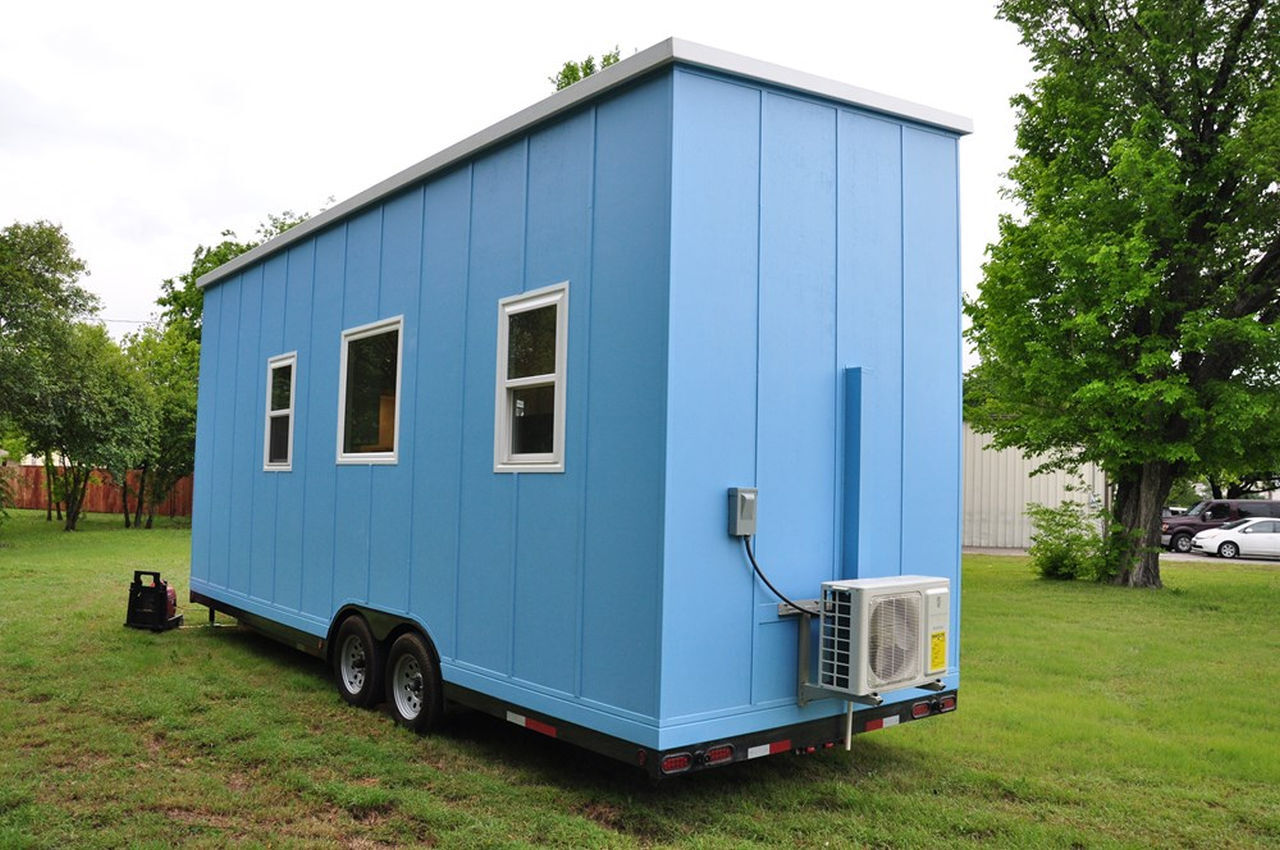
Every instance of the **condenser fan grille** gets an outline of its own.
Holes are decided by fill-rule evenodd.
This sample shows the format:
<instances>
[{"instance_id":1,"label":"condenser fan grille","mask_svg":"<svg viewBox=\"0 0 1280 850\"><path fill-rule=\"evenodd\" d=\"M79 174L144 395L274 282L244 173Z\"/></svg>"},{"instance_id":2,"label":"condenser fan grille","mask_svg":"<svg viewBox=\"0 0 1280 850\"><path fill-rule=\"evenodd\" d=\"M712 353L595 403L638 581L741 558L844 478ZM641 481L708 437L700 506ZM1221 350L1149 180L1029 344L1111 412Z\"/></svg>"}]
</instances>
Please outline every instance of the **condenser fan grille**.
<instances>
[{"instance_id":1,"label":"condenser fan grille","mask_svg":"<svg viewBox=\"0 0 1280 850\"><path fill-rule=\"evenodd\" d=\"M918 671L920 655L920 602L917 593L876 598L871 605L868 633L868 663L872 675L878 684L890 683L914 677Z\"/></svg>"},{"instance_id":2,"label":"condenser fan grille","mask_svg":"<svg viewBox=\"0 0 1280 850\"><path fill-rule=\"evenodd\" d=\"M860 696L905 686L922 680L925 673L926 621L925 594L915 587L892 586L885 580L869 579L870 588L856 580L824 583L821 598L817 686L826 690ZM919 582L913 577L906 577L903 582Z\"/></svg>"}]
</instances>

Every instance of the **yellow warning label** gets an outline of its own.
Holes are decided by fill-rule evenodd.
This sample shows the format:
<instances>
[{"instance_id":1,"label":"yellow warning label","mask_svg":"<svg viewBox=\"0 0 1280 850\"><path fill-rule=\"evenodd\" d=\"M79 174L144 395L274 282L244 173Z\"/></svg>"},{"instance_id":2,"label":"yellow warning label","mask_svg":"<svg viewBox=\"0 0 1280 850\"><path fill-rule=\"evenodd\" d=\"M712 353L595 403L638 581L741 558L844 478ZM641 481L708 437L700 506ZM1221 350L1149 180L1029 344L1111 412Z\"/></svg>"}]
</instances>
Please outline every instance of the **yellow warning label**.
<instances>
[{"instance_id":1,"label":"yellow warning label","mask_svg":"<svg viewBox=\"0 0 1280 850\"><path fill-rule=\"evenodd\" d=\"M937 671L946 667L946 657L947 649L946 645L947 639L945 631L936 631L931 634L930 645L930 671Z\"/></svg>"}]
</instances>

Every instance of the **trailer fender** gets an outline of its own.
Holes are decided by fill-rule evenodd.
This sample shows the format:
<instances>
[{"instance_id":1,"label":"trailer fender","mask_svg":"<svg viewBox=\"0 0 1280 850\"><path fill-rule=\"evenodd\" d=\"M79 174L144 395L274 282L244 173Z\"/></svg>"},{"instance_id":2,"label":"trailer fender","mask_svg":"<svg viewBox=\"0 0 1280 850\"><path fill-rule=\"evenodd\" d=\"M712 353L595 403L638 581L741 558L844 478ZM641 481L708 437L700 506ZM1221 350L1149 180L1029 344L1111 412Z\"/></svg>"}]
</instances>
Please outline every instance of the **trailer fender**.
<instances>
[{"instance_id":1,"label":"trailer fender","mask_svg":"<svg viewBox=\"0 0 1280 850\"><path fill-rule=\"evenodd\" d=\"M334 639L342 621L351 614L358 614L364 618L377 641L388 647L403 633L413 631L424 639L437 664L440 664L440 657L434 641L425 625L415 619L401 615L392 614L356 604L348 604L341 607L331 620L326 638L326 659L332 664L332 653L334 649Z\"/></svg>"}]
</instances>

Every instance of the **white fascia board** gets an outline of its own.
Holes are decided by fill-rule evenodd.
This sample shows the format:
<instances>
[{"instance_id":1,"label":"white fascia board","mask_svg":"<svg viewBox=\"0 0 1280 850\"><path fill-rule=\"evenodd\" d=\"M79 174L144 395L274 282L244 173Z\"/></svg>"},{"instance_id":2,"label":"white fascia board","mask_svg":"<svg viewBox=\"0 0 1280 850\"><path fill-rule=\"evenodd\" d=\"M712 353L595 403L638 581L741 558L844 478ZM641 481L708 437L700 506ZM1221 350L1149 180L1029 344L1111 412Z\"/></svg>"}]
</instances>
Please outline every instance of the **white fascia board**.
<instances>
[{"instance_id":1,"label":"white fascia board","mask_svg":"<svg viewBox=\"0 0 1280 850\"><path fill-rule=\"evenodd\" d=\"M198 278L197 287L205 288L323 228L402 189L450 167L480 151L496 145L536 125L656 69L676 63L709 69L811 94L963 135L972 132L972 123L968 118L828 79L677 38L669 38L601 70L353 196Z\"/></svg>"}]
</instances>

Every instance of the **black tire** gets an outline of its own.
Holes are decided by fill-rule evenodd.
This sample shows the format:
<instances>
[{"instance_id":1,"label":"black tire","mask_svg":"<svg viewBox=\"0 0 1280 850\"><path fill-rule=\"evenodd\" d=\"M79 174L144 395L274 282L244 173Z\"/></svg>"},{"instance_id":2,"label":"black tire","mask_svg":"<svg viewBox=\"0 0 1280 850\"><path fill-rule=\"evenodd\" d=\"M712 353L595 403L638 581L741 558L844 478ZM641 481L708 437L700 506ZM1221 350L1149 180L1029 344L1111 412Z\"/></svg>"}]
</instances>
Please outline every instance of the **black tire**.
<instances>
[{"instance_id":1,"label":"black tire","mask_svg":"<svg viewBox=\"0 0 1280 850\"><path fill-rule=\"evenodd\" d=\"M1178 534L1172 538L1170 546L1171 550L1176 552L1185 554L1191 552L1191 536L1186 534Z\"/></svg>"},{"instance_id":2,"label":"black tire","mask_svg":"<svg viewBox=\"0 0 1280 850\"><path fill-rule=\"evenodd\" d=\"M342 622L336 635L332 660L334 676L339 693L346 702L359 707L371 707L381 700L383 694L382 675L385 654L382 646L377 642L364 618L358 615L350 615Z\"/></svg>"},{"instance_id":3,"label":"black tire","mask_svg":"<svg viewBox=\"0 0 1280 850\"><path fill-rule=\"evenodd\" d=\"M1218 554L1222 557L1227 559L1236 558L1239 554L1239 548L1237 544L1231 541L1225 541L1219 546Z\"/></svg>"},{"instance_id":4,"label":"black tire","mask_svg":"<svg viewBox=\"0 0 1280 850\"><path fill-rule=\"evenodd\" d=\"M385 680L386 700L393 716L399 725L418 733L428 732L438 724L444 713L443 687L438 664L434 655L423 638L415 632L406 632L395 640L387 656Z\"/></svg>"}]
</instances>

